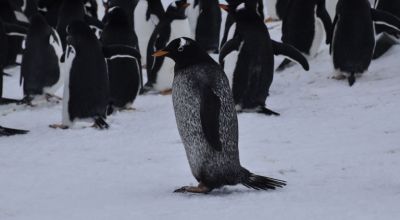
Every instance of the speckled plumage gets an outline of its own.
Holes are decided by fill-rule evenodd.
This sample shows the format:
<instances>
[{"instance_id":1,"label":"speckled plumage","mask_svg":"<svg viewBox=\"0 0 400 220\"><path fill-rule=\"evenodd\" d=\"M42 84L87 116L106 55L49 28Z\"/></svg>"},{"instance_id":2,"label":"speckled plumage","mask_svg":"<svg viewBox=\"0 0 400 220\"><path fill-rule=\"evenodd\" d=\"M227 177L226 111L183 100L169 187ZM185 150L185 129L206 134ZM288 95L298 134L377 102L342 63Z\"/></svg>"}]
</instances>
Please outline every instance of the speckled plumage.
<instances>
[{"instance_id":1,"label":"speckled plumage","mask_svg":"<svg viewBox=\"0 0 400 220\"><path fill-rule=\"evenodd\" d=\"M238 123L231 91L229 87L228 80L225 75L217 65L203 65L199 64L185 68L176 72L173 84L173 93L172 93L174 109L179 132L184 144L189 163L193 174L197 180L203 182L210 187L218 187L222 185L231 185L239 183L242 173L242 168L239 161L238 142ZM199 82L202 82L210 86L215 94L220 98L221 104L219 121L220 135L220 140L222 144L222 151L218 152L206 141L200 121L200 103L201 99Z\"/></svg>"}]
</instances>

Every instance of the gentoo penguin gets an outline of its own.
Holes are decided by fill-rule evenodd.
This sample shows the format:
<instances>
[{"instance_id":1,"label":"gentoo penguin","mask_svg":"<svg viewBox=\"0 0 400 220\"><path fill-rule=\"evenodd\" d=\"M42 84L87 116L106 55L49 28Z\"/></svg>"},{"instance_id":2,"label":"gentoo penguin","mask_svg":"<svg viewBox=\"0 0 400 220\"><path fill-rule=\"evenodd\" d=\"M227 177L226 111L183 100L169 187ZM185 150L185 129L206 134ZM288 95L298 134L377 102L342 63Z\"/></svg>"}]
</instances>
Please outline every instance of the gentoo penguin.
<instances>
[{"instance_id":1,"label":"gentoo penguin","mask_svg":"<svg viewBox=\"0 0 400 220\"><path fill-rule=\"evenodd\" d=\"M7 64L9 40L10 37L19 38L25 38L27 32L26 28L18 25L5 22L0 18L0 105L3 105L13 103L17 103L21 100L17 100L5 98L2 97L3 87L3 78L4 74L3 69Z\"/></svg>"},{"instance_id":2,"label":"gentoo penguin","mask_svg":"<svg viewBox=\"0 0 400 220\"><path fill-rule=\"evenodd\" d=\"M128 17L124 10L116 5L108 11L106 22L101 36L101 40L104 45L111 45L115 44L126 45L131 47L138 48L136 35L133 29L130 28Z\"/></svg>"},{"instance_id":3,"label":"gentoo penguin","mask_svg":"<svg viewBox=\"0 0 400 220\"><path fill-rule=\"evenodd\" d=\"M141 57L142 64L144 65L146 64L147 46L151 36L155 28L164 15L165 11L162 4L160 0L139 0L134 12L134 22L135 32L138 36L138 40Z\"/></svg>"},{"instance_id":4,"label":"gentoo penguin","mask_svg":"<svg viewBox=\"0 0 400 220\"><path fill-rule=\"evenodd\" d=\"M331 39L332 27L332 22L325 6L325 0L291 0L288 4L286 15L283 19L282 28L282 42L293 45L304 54L312 58L316 56L324 37L324 33L323 29L325 29L326 43L329 44ZM289 59L286 59L279 65L278 70L280 71L284 70L291 62Z\"/></svg>"},{"instance_id":5,"label":"gentoo penguin","mask_svg":"<svg viewBox=\"0 0 400 220\"><path fill-rule=\"evenodd\" d=\"M257 11L257 14L263 19L264 19L263 8L263 0L227 0L228 3L230 8L235 8L242 3L245 3L246 7ZM233 16L228 13L225 24L223 36L221 42L220 47L223 47L226 42L231 39L232 39L235 34L236 27L235 22Z\"/></svg>"},{"instance_id":6,"label":"gentoo penguin","mask_svg":"<svg viewBox=\"0 0 400 220\"><path fill-rule=\"evenodd\" d=\"M164 49L155 53L154 56L167 56L175 61L175 67L172 98L178 130L182 139L192 173L199 183L197 187L186 186L176 190L176 192L207 193L214 189L227 185L242 184L247 187L259 190L275 189L287 185L284 181L256 175L241 166L239 158L238 143L238 122L233 99L228 80L220 66L194 41L188 38L180 38L173 41Z\"/></svg>"},{"instance_id":7,"label":"gentoo penguin","mask_svg":"<svg viewBox=\"0 0 400 220\"><path fill-rule=\"evenodd\" d=\"M266 3L268 17L266 20L267 22L272 21L274 21L282 19L286 14L287 6L290 0L264 0Z\"/></svg>"},{"instance_id":8,"label":"gentoo penguin","mask_svg":"<svg viewBox=\"0 0 400 220\"><path fill-rule=\"evenodd\" d=\"M396 30L387 26L379 24L375 24L375 28L377 36L376 45L373 58L376 59L380 57L385 53L394 45L399 44L400 40L400 33ZM394 0L377 0L375 3L375 7L376 9L388 12L400 18L400 1Z\"/></svg>"},{"instance_id":9,"label":"gentoo penguin","mask_svg":"<svg viewBox=\"0 0 400 220\"><path fill-rule=\"evenodd\" d=\"M207 51L211 53L218 53L219 49L220 34L222 18L218 0L194 0L190 2L191 6L189 7L187 12L190 25L192 30L192 34L197 42Z\"/></svg>"},{"instance_id":10,"label":"gentoo penguin","mask_svg":"<svg viewBox=\"0 0 400 220\"><path fill-rule=\"evenodd\" d=\"M106 63L100 43L88 25L82 21L74 21L67 27L67 45L65 55L65 80L63 100L62 125L52 125L51 128L61 128L65 129L73 126L74 122L78 120L94 121L94 126L101 129L108 128L108 124L105 121L107 107L109 103L109 84Z\"/></svg>"},{"instance_id":11,"label":"gentoo penguin","mask_svg":"<svg viewBox=\"0 0 400 220\"><path fill-rule=\"evenodd\" d=\"M0 127L0 137L6 136L10 136L17 135L27 134L29 131L25 130L21 130L17 129L9 128L1 126Z\"/></svg>"},{"instance_id":12,"label":"gentoo penguin","mask_svg":"<svg viewBox=\"0 0 400 220\"><path fill-rule=\"evenodd\" d=\"M66 41L66 35L67 37L66 29L67 27L72 21L79 20L83 21L85 16L85 12L84 7L83 0L63 0L63 2L60 7L58 15L57 27L57 31L59 34L63 47L63 49L65 49Z\"/></svg>"},{"instance_id":13,"label":"gentoo penguin","mask_svg":"<svg viewBox=\"0 0 400 220\"><path fill-rule=\"evenodd\" d=\"M339 0L337 7L337 13L334 22L334 29L331 47L331 54L333 58L333 63L337 75L333 78L340 79L345 78L343 74L349 75L348 80L350 87L356 82L356 74L362 74L368 69L373 55L375 44L375 39L374 26L373 22L385 25L400 31L400 20L396 17L388 13L374 9L371 9L370 4L367 0Z\"/></svg>"},{"instance_id":14,"label":"gentoo penguin","mask_svg":"<svg viewBox=\"0 0 400 220\"><path fill-rule=\"evenodd\" d=\"M190 37L191 35L190 26L187 18L185 14L185 10L190 5L184 0L179 0L171 3L168 7L165 15L155 29L148 44L147 61L147 67L148 81L144 87L144 91L147 92L152 90L157 92L166 93L170 92L172 86L173 76L173 67L174 65L172 61L163 57L153 57L152 54L156 51L163 48L172 40L179 37Z\"/></svg>"},{"instance_id":15,"label":"gentoo penguin","mask_svg":"<svg viewBox=\"0 0 400 220\"><path fill-rule=\"evenodd\" d=\"M115 110L129 110L133 109L131 106L136 98L142 86L140 54L136 49L128 46L118 45L104 46L103 49L104 55L107 60L107 64L110 88L110 104L108 114L110 114Z\"/></svg>"},{"instance_id":16,"label":"gentoo penguin","mask_svg":"<svg viewBox=\"0 0 400 220\"><path fill-rule=\"evenodd\" d=\"M21 84L23 80L24 101L31 106L31 101L37 96L46 95L46 99L52 97L57 90L63 85L63 78L60 73L60 65L59 61L63 52L60 38L58 36L57 31L50 27L47 23L44 17L40 14L36 14L31 19L31 23L25 43L25 49L23 54L21 70Z\"/></svg>"},{"instance_id":17,"label":"gentoo penguin","mask_svg":"<svg viewBox=\"0 0 400 220\"><path fill-rule=\"evenodd\" d=\"M243 3L236 8L229 6L221 6L231 14L236 21L237 33L234 38L228 41L222 48L219 60L223 67L232 87L234 101L238 112L256 112L268 115L279 115L279 114L266 108L265 103L269 93L269 89L273 81L274 67L274 54L282 54L288 56L302 64L304 69L308 70L309 66L305 57L297 50L294 47L271 40L268 30L264 23L262 18L252 9L247 8Z\"/></svg>"}]
</instances>

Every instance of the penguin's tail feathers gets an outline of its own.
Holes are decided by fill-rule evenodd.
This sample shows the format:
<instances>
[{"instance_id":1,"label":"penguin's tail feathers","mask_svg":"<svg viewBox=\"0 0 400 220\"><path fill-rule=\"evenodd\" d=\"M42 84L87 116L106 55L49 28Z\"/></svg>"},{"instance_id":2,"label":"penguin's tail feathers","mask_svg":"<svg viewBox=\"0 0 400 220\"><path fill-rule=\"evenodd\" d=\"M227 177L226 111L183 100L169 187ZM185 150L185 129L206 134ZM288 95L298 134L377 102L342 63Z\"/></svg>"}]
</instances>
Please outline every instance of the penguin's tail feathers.
<instances>
[{"instance_id":1,"label":"penguin's tail feathers","mask_svg":"<svg viewBox=\"0 0 400 220\"><path fill-rule=\"evenodd\" d=\"M278 67L276 70L276 72L281 72L285 70L287 68L293 65L293 62L289 59L285 58L282 62Z\"/></svg>"},{"instance_id":2,"label":"penguin's tail feathers","mask_svg":"<svg viewBox=\"0 0 400 220\"><path fill-rule=\"evenodd\" d=\"M353 71L348 78L349 85L350 87L354 85L355 81L356 81L355 74Z\"/></svg>"},{"instance_id":3,"label":"penguin's tail feathers","mask_svg":"<svg viewBox=\"0 0 400 220\"><path fill-rule=\"evenodd\" d=\"M17 129L8 128L0 126L0 136L6 136L19 135L26 134L30 131L25 130L21 130Z\"/></svg>"},{"instance_id":4,"label":"penguin's tail feathers","mask_svg":"<svg viewBox=\"0 0 400 220\"><path fill-rule=\"evenodd\" d=\"M281 180L268 177L261 176L254 174L243 168L243 172L244 176L242 180L241 184L249 188L251 188L257 190L274 190L277 188L281 188L286 185L286 181Z\"/></svg>"},{"instance_id":5,"label":"penguin's tail feathers","mask_svg":"<svg viewBox=\"0 0 400 220\"><path fill-rule=\"evenodd\" d=\"M94 126L99 129L101 130L106 129L110 128L109 127L109 126L103 117L97 117L95 118L95 122Z\"/></svg>"}]
</instances>

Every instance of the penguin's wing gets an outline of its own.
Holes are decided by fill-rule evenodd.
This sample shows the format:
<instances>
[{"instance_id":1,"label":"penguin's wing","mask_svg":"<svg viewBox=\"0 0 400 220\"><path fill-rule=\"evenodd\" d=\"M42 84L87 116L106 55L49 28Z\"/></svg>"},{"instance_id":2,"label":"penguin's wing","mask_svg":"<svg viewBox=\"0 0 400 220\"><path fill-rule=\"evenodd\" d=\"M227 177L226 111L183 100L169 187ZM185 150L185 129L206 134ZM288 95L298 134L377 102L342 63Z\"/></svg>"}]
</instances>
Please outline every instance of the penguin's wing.
<instances>
[{"instance_id":1,"label":"penguin's wing","mask_svg":"<svg viewBox=\"0 0 400 220\"><path fill-rule=\"evenodd\" d=\"M330 44L331 43L332 35L332 21L328 12L326 9L325 0L319 0L317 4L317 9L316 13L323 23L326 33L326 44Z\"/></svg>"},{"instance_id":2,"label":"penguin's wing","mask_svg":"<svg viewBox=\"0 0 400 220\"><path fill-rule=\"evenodd\" d=\"M400 32L400 19L395 16L391 14L384 11L373 9L371 9L371 13L372 19L375 23L375 24L379 24L387 26L397 31L398 32Z\"/></svg>"},{"instance_id":3,"label":"penguin's wing","mask_svg":"<svg viewBox=\"0 0 400 220\"><path fill-rule=\"evenodd\" d=\"M6 35L11 36L22 37L26 37L28 30L26 27L16 24L9 23L5 22L3 22Z\"/></svg>"},{"instance_id":4,"label":"penguin's wing","mask_svg":"<svg viewBox=\"0 0 400 220\"><path fill-rule=\"evenodd\" d=\"M163 63L164 59L163 57L154 57L152 54L158 50L162 49L167 46L169 35L170 37L171 32L171 28L169 24L161 23L158 24L152 34L148 43L146 61L148 74L153 75L159 71Z\"/></svg>"},{"instance_id":5,"label":"penguin's wing","mask_svg":"<svg viewBox=\"0 0 400 220\"><path fill-rule=\"evenodd\" d=\"M294 47L288 44L281 43L273 40L271 40L274 54L277 55L283 55L287 57L291 60L298 63L307 71L309 70L309 64L307 60L301 53L301 52Z\"/></svg>"},{"instance_id":6,"label":"penguin's wing","mask_svg":"<svg viewBox=\"0 0 400 220\"><path fill-rule=\"evenodd\" d=\"M207 141L214 150L218 151L222 151L222 144L220 139L219 130L219 114L221 106L221 102L218 96L214 92L210 86L203 82L200 82L200 96L201 94L200 103L200 116L202 128L204 134Z\"/></svg>"},{"instance_id":7,"label":"penguin's wing","mask_svg":"<svg viewBox=\"0 0 400 220\"><path fill-rule=\"evenodd\" d=\"M333 32L332 33L331 41L329 49L329 53L332 54L333 41L334 35L334 31L336 27L338 20L338 15L335 15L335 16L332 27Z\"/></svg>"},{"instance_id":8,"label":"penguin's wing","mask_svg":"<svg viewBox=\"0 0 400 220\"><path fill-rule=\"evenodd\" d=\"M219 62L223 67L225 57L233 51L238 51L240 47L242 41L239 35L238 35L233 38L225 43L220 52L219 58Z\"/></svg>"}]
</instances>

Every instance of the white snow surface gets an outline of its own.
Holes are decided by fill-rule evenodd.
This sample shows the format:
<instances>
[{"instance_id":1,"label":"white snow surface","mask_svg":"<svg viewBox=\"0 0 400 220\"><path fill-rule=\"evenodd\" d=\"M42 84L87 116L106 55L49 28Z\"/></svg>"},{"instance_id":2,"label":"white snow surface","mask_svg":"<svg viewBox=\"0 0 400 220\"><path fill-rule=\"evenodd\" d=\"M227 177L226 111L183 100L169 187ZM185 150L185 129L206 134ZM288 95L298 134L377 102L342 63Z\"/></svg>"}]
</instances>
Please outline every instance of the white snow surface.
<instances>
[{"instance_id":1,"label":"white snow surface","mask_svg":"<svg viewBox=\"0 0 400 220\"><path fill-rule=\"evenodd\" d=\"M399 114L400 84L400 47L396 47L379 60L373 62L369 69L351 89L346 81L337 81L330 78L334 73L326 45L317 57L310 62L311 70L306 72L298 65L276 74L267 103L268 107L281 113L281 117L268 117L252 113L239 115L240 137L239 147L242 165L255 173L285 180L289 183L285 188L274 191L256 191L240 186L222 188L206 195L176 194L173 190L186 184L197 185L196 180L192 177L183 147L176 126L171 97L158 95L140 96L134 104L136 111L119 113L108 118L111 129L104 131L79 126L69 130L54 130L47 126L61 121L61 104L42 104L37 107L5 106L0 107L0 124L4 126L29 129L28 135L0 138L0 220L71 220L194 219L220 219L329 220L373 220L378 219L391 220L400 219L399 205L400 201L400 120ZM19 67L6 71L12 73L12 77L5 77L5 97L22 98L22 89L19 85ZM271 31L273 39L280 40L280 27L275 22ZM283 57L276 57L277 64Z\"/></svg>"}]
</instances>

